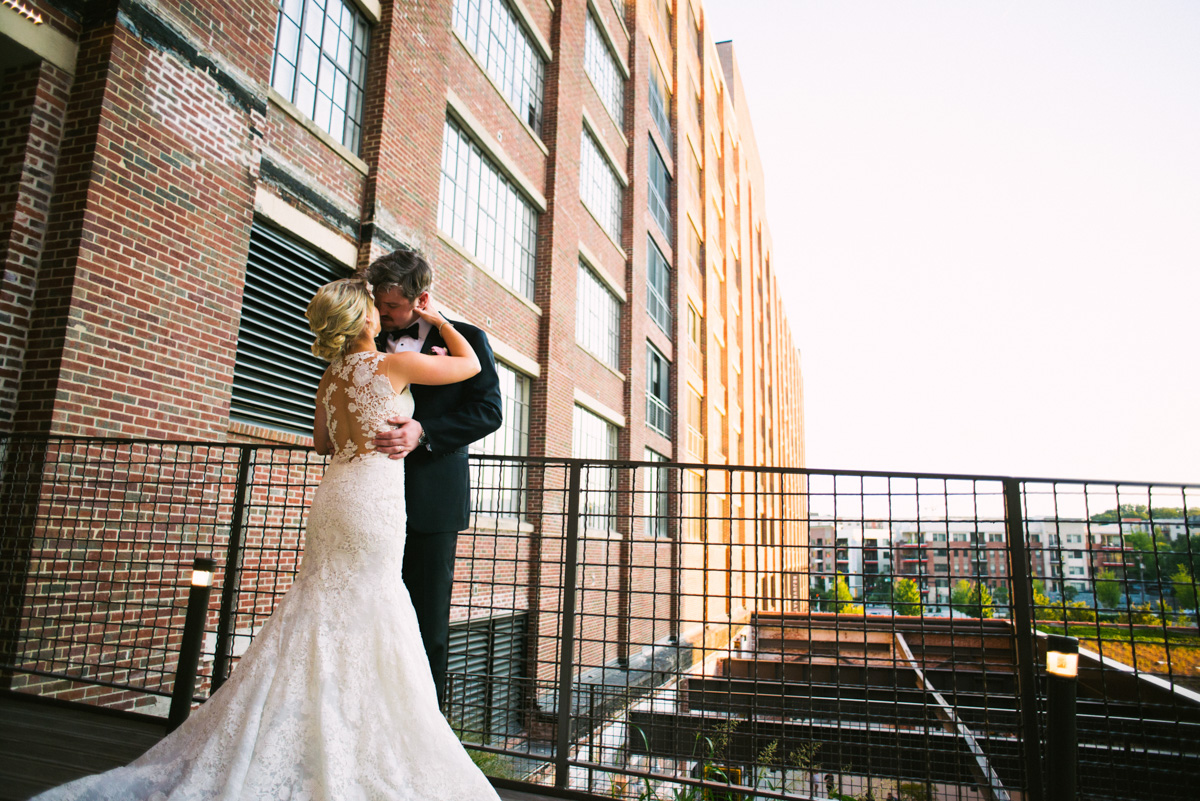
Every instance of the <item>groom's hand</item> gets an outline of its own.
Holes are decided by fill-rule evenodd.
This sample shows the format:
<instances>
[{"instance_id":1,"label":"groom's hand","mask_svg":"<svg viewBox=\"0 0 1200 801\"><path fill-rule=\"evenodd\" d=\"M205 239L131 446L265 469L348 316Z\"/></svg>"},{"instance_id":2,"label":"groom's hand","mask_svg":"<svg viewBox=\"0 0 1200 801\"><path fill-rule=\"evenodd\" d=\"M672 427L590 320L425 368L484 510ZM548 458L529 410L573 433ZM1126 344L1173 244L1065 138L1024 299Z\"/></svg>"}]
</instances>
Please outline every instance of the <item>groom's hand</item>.
<instances>
[{"instance_id":1,"label":"groom's hand","mask_svg":"<svg viewBox=\"0 0 1200 801\"><path fill-rule=\"evenodd\" d=\"M421 423L414 419L400 416L389 418L387 422L397 427L381 432L374 439L375 450L386 454L392 459L403 459L417 447L423 430Z\"/></svg>"}]
</instances>

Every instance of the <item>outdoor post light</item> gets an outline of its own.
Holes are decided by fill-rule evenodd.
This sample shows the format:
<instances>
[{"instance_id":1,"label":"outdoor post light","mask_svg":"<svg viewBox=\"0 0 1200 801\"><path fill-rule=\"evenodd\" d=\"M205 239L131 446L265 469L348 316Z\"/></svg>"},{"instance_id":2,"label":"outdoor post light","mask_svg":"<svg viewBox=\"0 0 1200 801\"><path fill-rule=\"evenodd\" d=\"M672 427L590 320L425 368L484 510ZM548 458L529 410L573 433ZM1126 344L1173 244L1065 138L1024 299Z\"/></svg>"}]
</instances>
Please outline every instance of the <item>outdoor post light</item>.
<instances>
[{"instance_id":1,"label":"outdoor post light","mask_svg":"<svg viewBox=\"0 0 1200 801\"><path fill-rule=\"evenodd\" d=\"M185 721L190 713L205 620L207 613L215 562L210 558L197 557L194 561L183 635L178 658L166 731L172 731Z\"/></svg>"},{"instance_id":2,"label":"outdoor post light","mask_svg":"<svg viewBox=\"0 0 1200 801\"><path fill-rule=\"evenodd\" d=\"M1072 637L1050 634L1047 638L1046 668L1047 672L1047 749L1048 798L1068 800L1076 798L1077 774L1077 756L1076 703L1078 667L1078 640Z\"/></svg>"}]
</instances>

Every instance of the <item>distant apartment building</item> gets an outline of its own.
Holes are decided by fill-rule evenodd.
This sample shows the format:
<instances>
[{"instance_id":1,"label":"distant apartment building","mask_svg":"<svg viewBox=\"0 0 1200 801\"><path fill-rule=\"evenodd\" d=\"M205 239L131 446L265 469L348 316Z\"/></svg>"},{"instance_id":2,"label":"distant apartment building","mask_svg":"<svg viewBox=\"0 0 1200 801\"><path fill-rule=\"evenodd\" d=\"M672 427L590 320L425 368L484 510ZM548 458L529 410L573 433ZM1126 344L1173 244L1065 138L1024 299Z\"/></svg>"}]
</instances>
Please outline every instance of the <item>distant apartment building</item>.
<instances>
[{"instance_id":1,"label":"distant apartment building","mask_svg":"<svg viewBox=\"0 0 1200 801\"><path fill-rule=\"evenodd\" d=\"M970 520L925 521L919 525L903 523L897 524L894 545L894 579L909 578L917 582L927 603L948 604L954 585L963 580L985 584L993 590L1006 586L1008 572L1005 536L1001 523Z\"/></svg>"},{"instance_id":2,"label":"distant apartment building","mask_svg":"<svg viewBox=\"0 0 1200 801\"><path fill-rule=\"evenodd\" d=\"M891 530L885 522L812 522L809 526L809 540L810 552L809 575L814 585L828 589L834 585L839 576L844 577L853 595L860 599L891 577L893 552Z\"/></svg>"}]
</instances>

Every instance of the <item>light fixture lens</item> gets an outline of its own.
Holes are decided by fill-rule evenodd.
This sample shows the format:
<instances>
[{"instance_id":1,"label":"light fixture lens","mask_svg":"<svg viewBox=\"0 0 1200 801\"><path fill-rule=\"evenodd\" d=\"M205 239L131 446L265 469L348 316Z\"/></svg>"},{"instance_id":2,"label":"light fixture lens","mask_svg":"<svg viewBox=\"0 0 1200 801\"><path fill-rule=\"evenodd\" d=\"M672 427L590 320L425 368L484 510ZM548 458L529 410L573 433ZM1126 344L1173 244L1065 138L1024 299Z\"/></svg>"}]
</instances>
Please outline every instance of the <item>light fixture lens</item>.
<instances>
[{"instance_id":1,"label":"light fixture lens","mask_svg":"<svg viewBox=\"0 0 1200 801\"><path fill-rule=\"evenodd\" d=\"M194 569L192 574L191 585L197 587L206 587L211 586L213 575L211 571Z\"/></svg>"},{"instance_id":2,"label":"light fixture lens","mask_svg":"<svg viewBox=\"0 0 1200 801\"><path fill-rule=\"evenodd\" d=\"M1047 654L1047 670L1049 674L1065 678L1076 678L1078 673L1078 653L1066 653L1050 650Z\"/></svg>"}]
</instances>

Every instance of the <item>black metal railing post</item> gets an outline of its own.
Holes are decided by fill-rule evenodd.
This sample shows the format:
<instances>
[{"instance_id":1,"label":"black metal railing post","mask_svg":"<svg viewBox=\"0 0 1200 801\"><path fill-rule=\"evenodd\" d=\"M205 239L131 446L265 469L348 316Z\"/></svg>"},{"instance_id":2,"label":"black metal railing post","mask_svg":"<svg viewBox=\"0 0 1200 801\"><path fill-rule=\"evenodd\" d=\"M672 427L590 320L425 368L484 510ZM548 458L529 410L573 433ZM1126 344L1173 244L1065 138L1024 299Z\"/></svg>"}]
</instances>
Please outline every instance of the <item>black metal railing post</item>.
<instances>
[{"instance_id":1,"label":"black metal railing post","mask_svg":"<svg viewBox=\"0 0 1200 801\"><path fill-rule=\"evenodd\" d=\"M199 557L194 560L189 589L185 623L178 656L167 723L167 732L173 731L189 717L193 697L199 657L201 651L205 619L207 615L215 562L209 558Z\"/></svg>"},{"instance_id":2,"label":"black metal railing post","mask_svg":"<svg viewBox=\"0 0 1200 801\"><path fill-rule=\"evenodd\" d=\"M573 459L570 464L566 529L564 548L563 591L561 633L557 695L557 723L555 757L555 787L560 790L567 789L569 777L569 760L570 726L572 709L576 612L576 594L582 462Z\"/></svg>"},{"instance_id":3,"label":"black metal railing post","mask_svg":"<svg viewBox=\"0 0 1200 801\"><path fill-rule=\"evenodd\" d=\"M212 693L219 688L229 676L236 607L240 582L240 573L245 531L245 511L254 446L241 446L237 482L230 524L227 550L224 570L215 649L215 658L211 683Z\"/></svg>"},{"instance_id":4,"label":"black metal railing post","mask_svg":"<svg viewBox=\"0 0 1200 801\"><path fill-rule=\"evenodd\" d=\"M1044 801L1042 762L1038 721L1036 677L1035 665L1037 657L1035 644L1032 583L1030 573L1030 564L1026 547L1020 481L1013 478L1003 479L1006 534L1008 549L1011 590L1010 597L1013 618L1017 666L1017 701L1026 777L1026 787L1030 801Z\"/></svg>"},{"instance_id":5,"label":"black metal railing post","mask_svg":"<svg viewBox=\"0 0 1200 801\"><path fill-rule=\"evenodd\" d=\"M1047 743L1046 752L1048 797L1070 801L1076 798L1078 757L1077 712L1078 638L1060 635L1048 635L1047 640Z\"/></svg>"}]
</instances>

